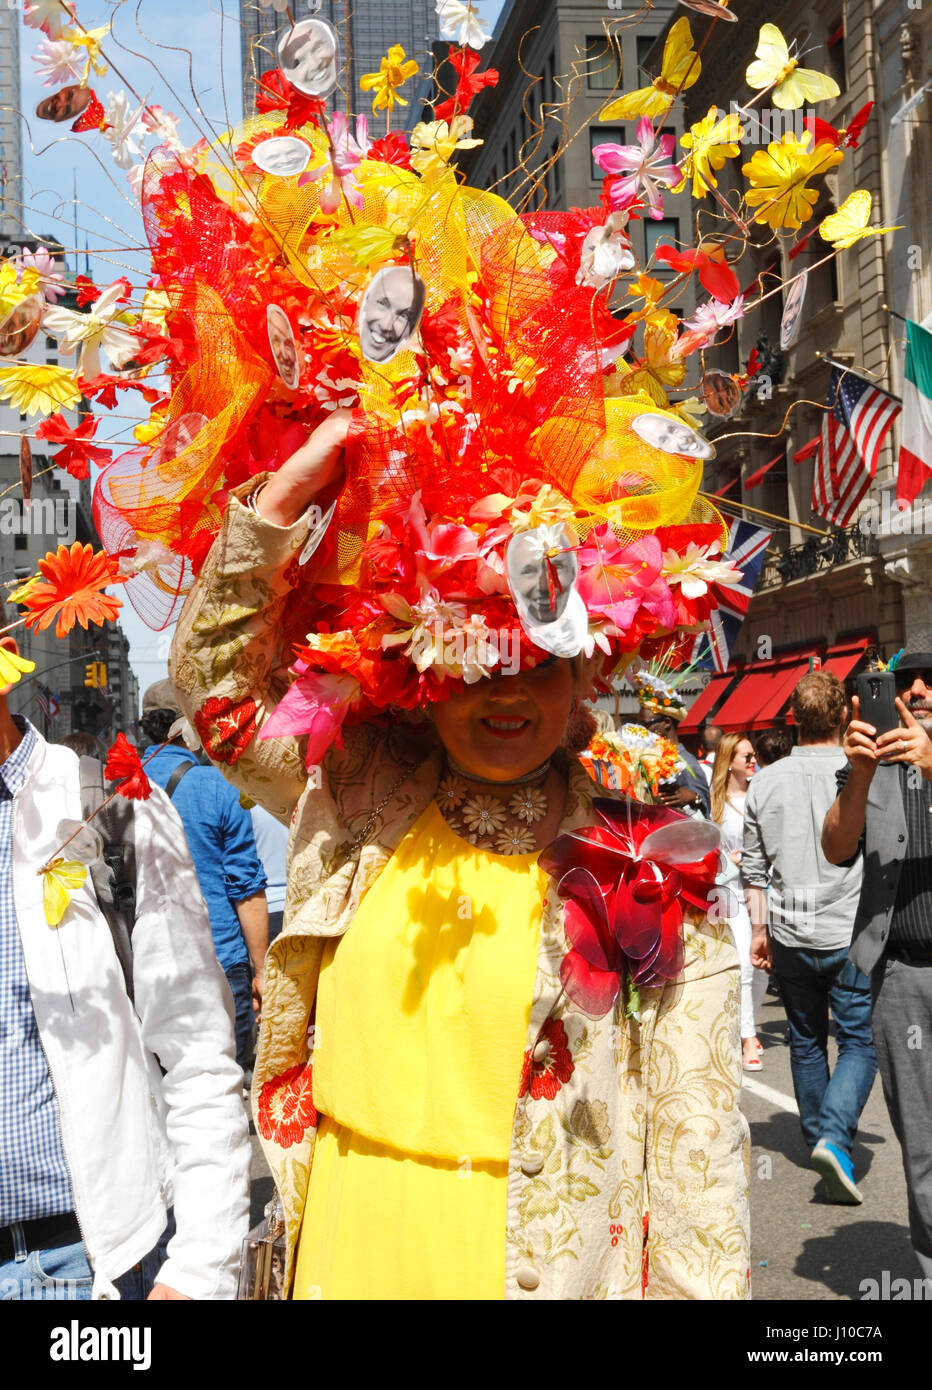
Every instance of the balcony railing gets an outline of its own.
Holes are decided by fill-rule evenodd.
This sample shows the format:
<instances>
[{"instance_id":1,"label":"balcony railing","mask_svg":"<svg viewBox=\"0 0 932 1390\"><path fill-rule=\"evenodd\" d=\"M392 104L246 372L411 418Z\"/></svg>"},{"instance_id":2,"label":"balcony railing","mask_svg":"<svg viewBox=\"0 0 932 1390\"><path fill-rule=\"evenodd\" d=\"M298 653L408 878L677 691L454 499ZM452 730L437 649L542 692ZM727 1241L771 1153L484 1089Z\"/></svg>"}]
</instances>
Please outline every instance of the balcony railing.
<instances>
[{"instance_id":1,"label":"balcony railing","mask_svg":"<svg viewBox=\"0 0 932 1390\"><path fill-rule=\"evenodd\" d=\"M808 537L802 544L786 547L779 555L766 555L759 584L760 590L778 587L799 579L805 578L878 553L876 539L870 532L865 533L855 524L843 530L837 530L827 537Z\"/></svg>"}]
</instances>

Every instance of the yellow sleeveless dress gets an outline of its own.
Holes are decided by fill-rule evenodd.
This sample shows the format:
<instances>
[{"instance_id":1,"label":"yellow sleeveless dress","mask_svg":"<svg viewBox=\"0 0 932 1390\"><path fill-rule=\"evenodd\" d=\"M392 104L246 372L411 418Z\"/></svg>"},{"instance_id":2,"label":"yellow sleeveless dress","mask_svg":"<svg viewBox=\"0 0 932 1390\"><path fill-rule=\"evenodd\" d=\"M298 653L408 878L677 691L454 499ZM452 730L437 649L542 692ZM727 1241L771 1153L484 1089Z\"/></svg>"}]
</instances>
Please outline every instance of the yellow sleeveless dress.
<instances>
[{"instance_id":1,"label":"yellow sleeveless dress","mask_svg":"<svg viewBox=\"0 0 932 1390\"><path fill-rule=\"evenodd\" d=\"M534 854L505 856L473 848L451 830L433 802L412 828L367 894L346 934L325 946L318 991L313 1067L314 1102L321 1115L297 1255L294 1299L501 1299L504 1295L507 1168L535 974L546 877Z\"/></svg>"}]
</instances>

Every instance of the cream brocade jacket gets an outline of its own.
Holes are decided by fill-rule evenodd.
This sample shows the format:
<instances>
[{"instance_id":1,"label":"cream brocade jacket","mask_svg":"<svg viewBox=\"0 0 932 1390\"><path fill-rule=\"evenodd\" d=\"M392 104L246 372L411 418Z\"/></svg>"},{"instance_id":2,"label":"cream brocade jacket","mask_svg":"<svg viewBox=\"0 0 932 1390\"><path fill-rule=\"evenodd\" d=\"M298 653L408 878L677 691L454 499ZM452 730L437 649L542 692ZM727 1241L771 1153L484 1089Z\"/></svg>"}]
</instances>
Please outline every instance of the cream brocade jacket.
<instances>
[{"instance_id":1,"label":"cream brocade jacket","mask_svg":"<svg viewBox=\"0 0 932 1390\"><path fill-rule=\"evenodd\" d=\"M643 992L640 1022L624 1018L624 999L600 1021L581 1014L561 992L559 966L567 948L560 899L552 888L544 907L521 1093L517 1096L508 1176L505 1299L744 1299L749 1293L748 1129L740 1110L739 975L736 951L725 925L697 919L687 924L684 971L675 983ZM346 931L366 891L436 792L442 759L436 745L418 743L403 723L389 730L363 725L345 731L345 748L328 752L317 777L306 772L302 739L260 739L257 731L286 691L291 650L282 636L288 565L305 542L307 522L280 529L254 515L233 495L219 536L180 617L171 658L171 681L208 751L237 786L291 826L285 925L267 958L261 1032L252 1090L257 1125L286 1213L289 1280L315 1143L309 1040L324 940ZM595 785L574 759L562 832L591 823Z\"/></svg>"}]
</instances>

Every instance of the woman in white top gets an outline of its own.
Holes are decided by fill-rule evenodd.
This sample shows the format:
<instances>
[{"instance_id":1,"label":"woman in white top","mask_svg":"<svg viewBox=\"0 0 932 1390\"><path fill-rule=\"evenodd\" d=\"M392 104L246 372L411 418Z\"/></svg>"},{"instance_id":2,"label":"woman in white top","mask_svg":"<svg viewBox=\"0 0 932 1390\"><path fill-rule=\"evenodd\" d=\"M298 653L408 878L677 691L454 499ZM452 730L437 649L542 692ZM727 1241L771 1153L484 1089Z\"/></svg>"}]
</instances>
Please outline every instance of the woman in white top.
<instances>
[{"instance_id":1,"label":"woman in white top","mask_svg":"<svg viewBox=\"0 0 932 1390\"><path fill-rule=\"evenodd\" d=\"M740 868L743 839L744 805L749 781L755 770L754 748L745 734L729 733L722 737L716 750L711 782L711 808L713 820L721 827L723 852ZM745 1071L761 1070L761 1044L756 1033L756 1017L766 989L767 975L752 966L750 957L751 925L744 897L743 885L739 877L728 889L731 903L729 922L741 962L741 1017L742 1061Z\"/></svg>"}]
</instances>

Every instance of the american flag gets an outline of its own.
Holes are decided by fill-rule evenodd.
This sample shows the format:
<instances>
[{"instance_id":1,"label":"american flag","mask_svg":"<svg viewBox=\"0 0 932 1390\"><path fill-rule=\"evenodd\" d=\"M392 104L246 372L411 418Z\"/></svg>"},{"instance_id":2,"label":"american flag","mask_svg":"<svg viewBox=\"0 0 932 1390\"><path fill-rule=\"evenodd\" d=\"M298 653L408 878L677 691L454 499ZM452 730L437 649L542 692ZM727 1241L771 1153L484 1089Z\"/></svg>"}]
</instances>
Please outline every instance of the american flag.
<instances>
[{"instance_id":1,"label":"american flag","mask_svg":"<svg viewBox=\"0 0 932 1390\"><path fill-rule=\"evenodd\" d=\"M697 636L692 655L692 663L722 672L727 669L730 653L746 614L760 575L766 547L773 533L735 518L730 525L726 552L723 558L742 572L741 584L730 586L712 585L712 592L716 605L711 614L709 630Z\"/></svg>"},{"instance_id":2,"label":"american flag","mask_svg":"<svg viewBox=\"0 0 932 1390\"><path fill-rule=\"evenodd\" d=\"M59 702L57 697L47 686L40 684L38 687L37 702L47 721L58 716L59 710Z\"/></svg>"},{"instance_id":3,"label":"american flag","mask_svg":"<svg viewBox=\"0 0 932 1390\"><path fill-rule=\"evenodd\" d=\"M812 510L827 521L841 527L849 525L875 474L880 446L901 408L895 399L856 374L833 367L826 400L828 408L823 417L813 480Z\"/></svg>"}]
</instances>

